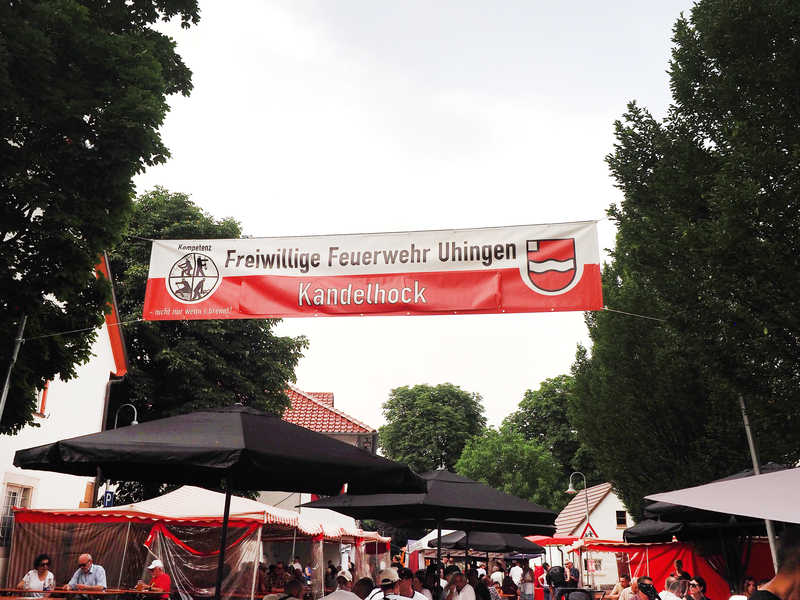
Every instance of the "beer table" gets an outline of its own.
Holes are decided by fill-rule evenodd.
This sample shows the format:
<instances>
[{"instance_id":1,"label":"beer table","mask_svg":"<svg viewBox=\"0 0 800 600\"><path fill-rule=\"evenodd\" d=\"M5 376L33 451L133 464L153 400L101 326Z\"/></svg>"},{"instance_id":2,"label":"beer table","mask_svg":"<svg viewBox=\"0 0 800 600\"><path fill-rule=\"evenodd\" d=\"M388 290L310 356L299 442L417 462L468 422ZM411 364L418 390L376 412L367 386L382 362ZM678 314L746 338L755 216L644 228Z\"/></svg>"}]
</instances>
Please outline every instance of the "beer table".
<instances>
[{"instance_id":1,"label":"beer table","mask_svg":"<svg viewBox=\"0 0 800 600\"><path fill-rule=\"evenodd\" d=\"M50 597L68 597L76 595L99 596L133 595L154 596L161 596L165 592L150 591L131 589L117 589L109 588L103 591L70 590L56 589L47 591L31 590L27 590L16 588L0 588L0 597L7 599L12 599L31 600L33 594L44 594Z\"/></svg>"}]
</instances>

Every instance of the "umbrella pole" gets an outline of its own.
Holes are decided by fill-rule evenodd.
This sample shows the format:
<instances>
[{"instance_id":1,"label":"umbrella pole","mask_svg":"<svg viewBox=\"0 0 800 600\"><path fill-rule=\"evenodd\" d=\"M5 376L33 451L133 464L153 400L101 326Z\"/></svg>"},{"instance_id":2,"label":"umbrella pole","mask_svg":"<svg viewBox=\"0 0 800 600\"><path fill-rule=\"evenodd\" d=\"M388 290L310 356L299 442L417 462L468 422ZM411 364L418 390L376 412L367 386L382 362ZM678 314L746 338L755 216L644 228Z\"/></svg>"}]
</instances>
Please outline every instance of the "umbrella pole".
<instances>
[{"instance_id":1,"label":"umbrella pole","mask_svg":"<svg viewBox=\"0 0 800 600\"><path fill-rule=\"evenodd\" d=\"M754 468L754 475L761 475L761 467L757 447L753 435L747 411L747 404L742 394L739 394L739 400L741 409L752 461ZM774 569L777 574L778 570L777 547L774 525L771 520L765 519L764 521L767 532L768 540Z\"/></svg>"},{"instance_id":2,"label":"umbrella pole","mask_svg":"<svg viewBox=\"0 0 800 600\"><path fill-rule=\"evenodd\" d=\"M465 564L465 573L469 566L469 531L466 531L465 534L465 558L464 556Z\"/></svg>"},{"instance_id":3,"label":"umbrella pole","mask_svg":"<svg viewBox=\"0 0 800 600\"><path fill-rule=\"evenodd\" d=\"M230 480L230 476L226 476L225 481L225 491L226 495L225 499L224 512L222 527L218 567L215 592L215 600L220 600L221 596L221 590L223 571L225 556L226 542L232 492Z\"/></svg>"},{"instance_id":4,"label":"umbrella pole","mask_svg":"<svg viewBox=\"0 0 800 600\"><path fill-rule=\"evenodd\" d=\"M437 542L437 562L436 567L439 580L442 578L441 569L441 522L437 522L438 535Z\"/></svg>"}]
</instances>

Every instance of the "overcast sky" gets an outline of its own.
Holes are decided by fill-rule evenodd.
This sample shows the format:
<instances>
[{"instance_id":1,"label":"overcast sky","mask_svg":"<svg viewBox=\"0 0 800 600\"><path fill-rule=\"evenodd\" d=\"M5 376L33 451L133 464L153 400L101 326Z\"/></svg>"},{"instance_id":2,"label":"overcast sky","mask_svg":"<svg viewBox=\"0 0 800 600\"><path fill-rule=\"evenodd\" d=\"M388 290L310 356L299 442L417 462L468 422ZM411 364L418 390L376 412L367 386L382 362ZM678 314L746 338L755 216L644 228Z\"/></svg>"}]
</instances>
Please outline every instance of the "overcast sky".
<instances>
[{"instance_id":1,"label":"overcast sky","mask_svg":"<svg viewBox=\"0 0 800 600\"><path fill-rule=\"evenodd\" d=\"M693 5L689 0L574 0L570 2L434 0L328 0L324 1L200 0L201 23L188 30L167 26L187 64L194 71L192 96L174 98L162 132L173 159L135 179L139 194L160 185L173 192L183 192L214 218L232 217L241 222L246 235L257 237L428 230L598 220L601 249L614 246L614 227L604 216L608 206L621 200L603 158L614 149L613 124L633 99L661 119L670 103L668 74L673 23ZM526 390L538 388L542 381L569 372L578 343L589 345L582 313L398 317L307 318L286 320L276 330L281 335L305 335L311 343L299 365L297 386L302 390L334 392L336 407L376 428L383 423L381 407L392 387L449 382L482 395L489 424L497 425L516 408Z\"/></svg>"}]
</instances>

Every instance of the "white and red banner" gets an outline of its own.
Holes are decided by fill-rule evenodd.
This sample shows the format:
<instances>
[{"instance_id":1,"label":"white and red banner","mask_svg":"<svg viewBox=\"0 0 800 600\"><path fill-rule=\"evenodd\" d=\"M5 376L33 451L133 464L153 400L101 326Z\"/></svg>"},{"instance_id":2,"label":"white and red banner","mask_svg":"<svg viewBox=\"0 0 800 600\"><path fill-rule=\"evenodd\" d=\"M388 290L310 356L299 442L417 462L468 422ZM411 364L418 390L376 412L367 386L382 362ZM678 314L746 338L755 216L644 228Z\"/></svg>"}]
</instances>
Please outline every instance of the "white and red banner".
<instances>
[{"instance_id":1,"label":"white and red banner","mask_svg":"<svg viewBox=\"0 0 800 600\"><path fill-rule=\"evenodd\" d=\"M583 222L479 229L305 237L154 241L144 308L144 320L301 317L306 316L401 315L599 310L603 307L596 222Z\"/></svg>"}]
</instances>

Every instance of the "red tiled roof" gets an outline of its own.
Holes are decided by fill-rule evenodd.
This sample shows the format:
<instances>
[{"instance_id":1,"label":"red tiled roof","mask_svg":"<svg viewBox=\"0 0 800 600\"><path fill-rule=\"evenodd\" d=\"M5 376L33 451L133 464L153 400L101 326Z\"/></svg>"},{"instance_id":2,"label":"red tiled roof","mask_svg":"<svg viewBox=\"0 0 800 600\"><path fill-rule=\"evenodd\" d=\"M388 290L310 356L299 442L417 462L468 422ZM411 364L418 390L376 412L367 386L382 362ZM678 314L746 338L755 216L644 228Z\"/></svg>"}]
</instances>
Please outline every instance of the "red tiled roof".
<instances>
[{"instance_id":1,"label":"red tiled roof","mask_svg":"<svg viewBox=\"0 0 800 600\"><path fill-rule=\"evenodd\" d=\"M291 402L291 407L284 412L283 419L289 422L320 433L375 433L374 429L333 407L333 393L307 393L291 386L285 391ZM325 401L330 397L330 404Z\"/></svg>"},{"instance_id":2,"label":"red tiled roof","mask_svg":"<svg viewBox=\"0 0 800 600\"><path fill-rule=\"evenodd\" d=\"M556 535L573 535L578 536L582 534L582 531L577 531L578 526L586 519L586 498L588 492L588 502L590 514L611 491L612 487L610 483L604 483L599 485L591 487L586 490L581 490L569 503L561 512L555 520L556 530Z\"/></svg>"},{"instance_id":3,"label":"red tiled roof","mask_svg":"<svg viewBox=\"0 0 800 600\"><path fill-rule=\"evenodd\" d=\"M334 407L334 396L333 392L306 392L306 394L314 399L319 401L329 406Z\"/></svg>"}]
</instances>

